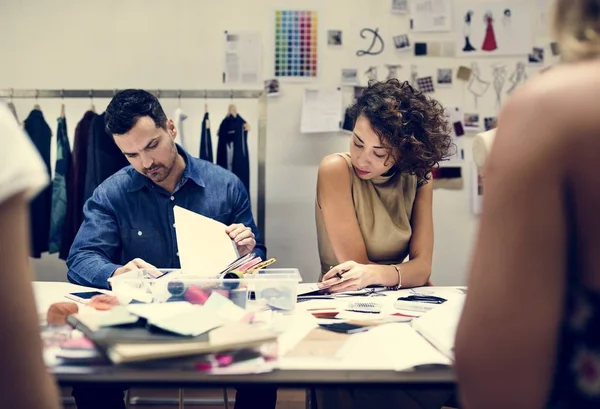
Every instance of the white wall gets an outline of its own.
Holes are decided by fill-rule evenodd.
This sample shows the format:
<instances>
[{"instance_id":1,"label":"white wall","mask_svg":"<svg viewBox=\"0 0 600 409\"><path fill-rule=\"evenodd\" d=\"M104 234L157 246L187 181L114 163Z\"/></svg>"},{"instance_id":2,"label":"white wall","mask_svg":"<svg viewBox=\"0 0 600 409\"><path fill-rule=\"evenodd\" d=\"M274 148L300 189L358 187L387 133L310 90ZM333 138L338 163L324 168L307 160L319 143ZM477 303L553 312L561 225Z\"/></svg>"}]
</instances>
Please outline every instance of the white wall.
<instances>
[{"instance_id":1,"label":"white wall","mask_svg":"<svg viewBox=\"0 0 600 409\"><path fill-rule=\"evenodd\" d=\"M0 88L55 88L110 89L130 87L183 89L232 88L222 84L222 34L224 30L261 30L264 48L263 69L266 78L272 74L272 14L275 9L293 8L318 9L319 13L320 78L309 85L334 86L339 85L341 68L358 68L361 74L371 65L378 65L380 79L386 75L384 64L401 63L400 79L408 79L411 64L418 64L420 76L435 75L437 68L469 65L472 60L414 56L395 52L391 36L408 32L408 17L389 13L391 0L333 0L319 1L229 0L213 1L183 0L106 0L101 2L88 0L66 0L50 2L39 0L23 0L0 4L0 26L5 34L0 46ZM266 236L269 254L278 258L278 266L298 266L307 281L316 278L319 270L313 207L317 167L322 157L330 153L348 149L347 135L304 135L299 133L301 98L305 83L282 83L282 95L269 100L268 115ZM433 281L437 284L463 284L477 221L469 207L471 134L461 138L466 155L463 167L464 189L457 191L436 190L434 197L435 244ZM191 115L186 124L187 148L197 153L201 119L204 112L204 100L183 100L183 107ZM474 103L463 83L456 82L452 88L438 90L431 95L447 105L457 105L468 111L474 111ZM356 50L369 46L358 35L362 27L377 27L386 42L386 49L380 56L355 57ZM65 263L50 255L33 263L39 279L58 280L66 278ZM253 101L236 101L240 113L250 122L252 151L256 150L257 110ZM70 138L77 122L89 105L88 100L66 100ZM491 79L491 63L505 62L510 73L519 58L496 58L478 59L484 78ZM229 101L208 100L214 129L225 114ZM478 103L481 117L497 115L492 89ZM53 130L61 100L42 100L41 105ZM344 44L340 49L327 48L326 29L342 29ZM448 34L414 34L411 40L449 40ZM16 101L21 117L25 116L33 104L33 100ZM163 100L166 111L171 114L177 106L177 100ZM108 101L94 101L99 113ZM252 179L253 196L256 200L256 171ZM549 39L541 37L539 43L545 45L547 55ZM537 1L527 0L535 12ZM536 70L528 66L528 75Z\"/></svg>"}]
</instances>

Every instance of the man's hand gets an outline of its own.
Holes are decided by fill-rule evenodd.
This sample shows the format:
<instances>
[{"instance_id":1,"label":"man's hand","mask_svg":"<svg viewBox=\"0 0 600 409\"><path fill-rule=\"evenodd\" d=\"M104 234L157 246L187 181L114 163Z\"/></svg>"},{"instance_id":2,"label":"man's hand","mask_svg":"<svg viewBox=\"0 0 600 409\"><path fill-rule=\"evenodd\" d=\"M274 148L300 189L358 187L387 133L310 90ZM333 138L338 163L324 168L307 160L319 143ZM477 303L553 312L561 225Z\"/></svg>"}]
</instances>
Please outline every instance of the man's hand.
<instances>
[{"instance_id":1,"label":"man's hand","mask_svg":"<svg viewBox=\"0 0 600 409\"><path fill-rule=\"evenodd\" d=\"M243 256L250 253L256 245L255 235L250 228L245 226L242 224L232 224L226 228L226 232L236 245L238 251L240 256Z\"/></svg>"},{"instance_id":2,"label":"man's hand","mask_svg":"<svg viewBox=\"0 0 600 409\"><path fill-rule=\"evenodd\" d=\"M139 258L136 258L131 261L125 265L116 269L112 276L114 277L125 273L134 270L140 269L155 270L158 272L157 268L151 264L150 264Z\"/></svg>"}]
</instances>

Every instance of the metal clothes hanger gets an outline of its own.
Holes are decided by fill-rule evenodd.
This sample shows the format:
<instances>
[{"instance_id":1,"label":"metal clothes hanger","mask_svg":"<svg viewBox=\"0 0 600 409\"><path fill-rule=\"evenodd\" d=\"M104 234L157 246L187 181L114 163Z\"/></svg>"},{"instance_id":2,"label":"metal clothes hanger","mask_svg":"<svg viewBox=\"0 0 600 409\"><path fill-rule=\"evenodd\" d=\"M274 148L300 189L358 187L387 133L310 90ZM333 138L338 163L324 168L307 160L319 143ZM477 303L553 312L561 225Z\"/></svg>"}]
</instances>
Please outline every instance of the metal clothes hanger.
<instances>
[{"instance_id":1,"label":"metal clothes hanger","mask_svg":"<svg viewBox=\"0 0 600 409\"><path fill-rule=\"evenodd\" d=\"M90 102L90 106L89 110L92 112L96 113L96 110L93 99L93 90L90 90L89 92Z\"/></svg>"},{"instance_id":2,"label":"metal clothes hanger","mask_svg":"<svg viewBox=\"0 0 600 409\"><path fill-rule=\"evenodd\" d=\"M229 106L228 112L228 116L238 117L237 116L237 109L234 103L233 102L233 95L234 93L232 89L230 95L231 102Z\"/></svg>"},{"instance_id":3,"label":"metal clothes hanger","mask_svg":"<svg viewBox=\"0 0 600 409\"><path fill-rule=\"evenodd\" d=\"M35 94L35 102L34 109L37 110L41 110L41 108L38 101L39 94L39 90L36 89Z\"/></svg>"},{"instance_id":4,"label":"metal clothes hanger","mask_svg":"<svg viewBox=\"0 0 600 409\"><path fill-rule=\"evenodd\" d=\"M64 90L61 90L61 98L62 100L60 113L60 117L64 119L66 115L65 114L64 94Z\"/></svg>"}]
</instances>

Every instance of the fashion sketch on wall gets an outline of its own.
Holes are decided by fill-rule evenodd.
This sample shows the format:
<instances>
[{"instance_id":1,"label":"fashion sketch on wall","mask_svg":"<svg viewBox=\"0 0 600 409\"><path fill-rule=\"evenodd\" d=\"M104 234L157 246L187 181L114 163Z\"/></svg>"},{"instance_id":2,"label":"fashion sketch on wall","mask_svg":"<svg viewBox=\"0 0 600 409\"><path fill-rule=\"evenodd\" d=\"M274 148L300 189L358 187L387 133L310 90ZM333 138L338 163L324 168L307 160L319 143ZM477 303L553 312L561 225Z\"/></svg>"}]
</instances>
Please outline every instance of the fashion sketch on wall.
<instances>
[{"instance_id":1,"label":"fashion sketch on wall","mask_svg":"<svg viewBox=\"0 0 600 409\"><path fill-rule=\"evenodd\" d=\"M533 46L532 14L528 2L494 2L456 3L454 9L454 22L456 27L463 27L463 31L455 30L457 56L468 57L473 57L497 55L508 56L525 56L530 53Z\"/></svg>"}]
</instances>

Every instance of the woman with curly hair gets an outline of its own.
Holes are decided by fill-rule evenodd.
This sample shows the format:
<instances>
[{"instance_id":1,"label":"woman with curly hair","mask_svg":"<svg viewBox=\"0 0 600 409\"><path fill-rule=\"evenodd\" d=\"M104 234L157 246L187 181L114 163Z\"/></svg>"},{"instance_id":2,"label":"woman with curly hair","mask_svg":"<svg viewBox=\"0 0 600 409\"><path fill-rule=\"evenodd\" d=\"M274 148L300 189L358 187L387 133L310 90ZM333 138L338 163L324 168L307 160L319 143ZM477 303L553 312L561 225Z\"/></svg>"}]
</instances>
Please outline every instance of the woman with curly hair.
<instances>
[{"instance_id":1,"label":"woman with curly hair","mask_svg":"<svg viewBox=\"0 0 600 409\"><path fill-rule=\"evenodd\" d=\"M444 111L438 102L417 91L406 82L391 79L385 82L371 82L368 87L348 110L355 123L350 143L350 152L329 155L323 159L318 172L316 211L318 242L324 284L331 285L328 291L335 292L360 289L370 285L413 287L425 285L430 278L433 247L432 190L430 170L446 157L453 145ZM337 407L348 408L422 408L439 409L453 393L444 389L423 392L415 390L379 391L355 388L317 391L318 408L325 409ZM411 260L402 263L407 256Z\"/></svg>"},{"instance_id":2,"label":"woman with curly hair","mask_svg":"<svg viewBox=\"0 0 600 409\"><path fill-rule=\"evenodd\" d=\"M331 286L330 291L335 292L360 289L372 285L412 287L425 285L430 278L433 247L432 188L430 181L430 170L447 156L453 144L444 110L438 102L417 91L406 82L391 79L385 82L372 82L348 110L355 123L350 143L350 152L329 155L323 159L318 172L316 207L316 218L319 252L324 285ZM402 263L408 255L410 261Z\"/></svg>"}]
</instances>

